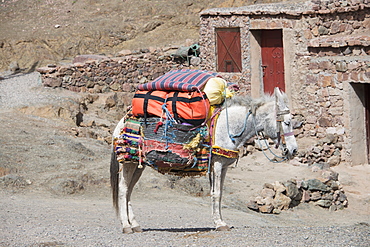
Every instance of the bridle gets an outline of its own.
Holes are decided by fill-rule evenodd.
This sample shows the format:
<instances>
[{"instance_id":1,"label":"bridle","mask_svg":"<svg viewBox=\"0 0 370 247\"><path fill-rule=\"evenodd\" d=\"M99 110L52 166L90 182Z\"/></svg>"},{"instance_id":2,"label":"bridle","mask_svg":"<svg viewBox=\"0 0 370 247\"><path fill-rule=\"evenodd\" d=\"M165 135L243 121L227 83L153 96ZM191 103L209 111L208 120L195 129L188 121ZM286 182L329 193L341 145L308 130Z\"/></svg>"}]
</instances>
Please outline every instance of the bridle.
<instances>
[{"instance_id":1,"label":"bridle","mask_svg":"<svg viewBox=\"0 0 370 247\"><path fill-rule=\"evenodd\" d=\"M278 111L277 109L276 118L277 142L275 148L278 148L281 144L283 148L283 152L285 156L288 151L286 145L285 137L292 136L294 135L294 132L289 132L285 133L283 129L284 117L284 115L289 114L290 114L290 110L289 109L282 111ZM275 158L273 159L269 158L263 149L261 144L261 140L258 133L256 129L255 130L256 134L259 144L264 155L269 161L275 163L279 163L283 162L287 160L287 156L283 157L280 156L274 153L269 147L267 143L265 137L264 139L266 146L269 151ZM276 103L276 108L278 108L278 106ZM279 160L275 159L277 158L281 160ZM256 126L255 121L254 124Z\"/></svg>"},{"instance_id":2,"label":"bridle","mask_svg":"<svg viewBox=\"0 0 370 247\"><path fill-rule=\"evenodd\" d=\"M283 129L284 117L284 115L290 114L290 110L288 108L287 110L281 111L277 111L276 118L277 139L277 142L275 147L278 148L280 144L280 142L285 150L286 144L285 137L292 136L294 135L294 132L289 132L285 133Z\"/></svg>"},{"instance_id":3,"label":"bridle","mask_svg":"<svg viewBox=\"0 0 370 247\"><path fill-rule=\"evenodd\" d=\"M284 119L284 115L290 114L290 110L288 109L287 109L282 111L277 110L276 114L276 118L277 142L275 147L278 148L281 142L281 144L283 148L283 152L285 156L287 152L285 137L292 136L294 136L294 131L285 133L283 127ZM263 149L261 144L261 140L258 132L256 128L255 118L253 118L253 122L256 135L257 138L262 151L266 158L270 161L274 163L279 163L284 161L287 160L287 156L283 157L277 155L269 148L265 138L264 139L265 142L268 149L275 157L280 159L280 162L275 159L270 159L266 154ZM240 137L244 132L246 128L246 124L250 115L252 114L251 110L249 110L246 116L244 124L242 129L239 134L231 135L229 129L228 112L227 105L226 108L226 114L227 130L229 138L234 142L235 141L235 137ZM276 101L276 109L278 109L278 104Z\"/></svg>"}]
</instances>

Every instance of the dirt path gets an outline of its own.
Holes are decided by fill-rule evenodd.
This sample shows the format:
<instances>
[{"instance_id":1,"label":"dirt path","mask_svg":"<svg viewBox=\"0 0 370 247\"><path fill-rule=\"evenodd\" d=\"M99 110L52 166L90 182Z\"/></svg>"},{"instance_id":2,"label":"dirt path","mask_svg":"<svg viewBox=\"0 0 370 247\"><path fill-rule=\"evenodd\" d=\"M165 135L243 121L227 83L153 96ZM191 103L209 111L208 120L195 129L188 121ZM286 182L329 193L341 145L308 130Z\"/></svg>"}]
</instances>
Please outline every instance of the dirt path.
<instances>
[{"instance_id":1,"label":"dirt path","mask_svg":"<svg viewBox=\"0 0 370 247\"><path fill-rule=\"evenodd\" d=\"M261 153L257 152L241 159L237 167L231 168L228 173L225 188L223 214L226 221L235 227L229 232L214 232L211 218L210 199L208 195L208 179L204 177L197 179L179 179L169 176L163 176L147 168L135 191L133 201L138 220L144 229L144 234L123 235L111 204L109 182L109 146L95 139L75 137L72 132L73 122L58 120L45 116L25 114L19 109L26 106L38 109L48 106L62 105L80 96L68 92L42 88L39 83L38 74L34 73L0 81L0 234L0 246L370 246L370 195L368 191L370 172L369 165L352 167L342 165L334 168L339 174L339 179L349 200L349 208L334 212L309 204L302 204L278 215L262 214L251 211L246 207L246 203L261 190L264 182L285 181L292 178L307 179L317 176L310 168L303 166L294 166L288 163L274 164L267 162Z\"/></svg>"}]
</instances>

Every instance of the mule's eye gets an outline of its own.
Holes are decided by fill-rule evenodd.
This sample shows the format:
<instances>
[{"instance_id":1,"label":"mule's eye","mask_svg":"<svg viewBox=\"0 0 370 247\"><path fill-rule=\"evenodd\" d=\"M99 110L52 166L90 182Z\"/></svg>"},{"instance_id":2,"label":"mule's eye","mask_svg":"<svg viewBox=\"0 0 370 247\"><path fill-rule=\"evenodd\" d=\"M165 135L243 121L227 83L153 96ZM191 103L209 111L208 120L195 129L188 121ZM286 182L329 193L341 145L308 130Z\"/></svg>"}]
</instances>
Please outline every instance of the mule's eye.
<instances>
[{"instance_id":1,"label":"mule's eye","mask_svg":"<svg viewBox=\"0 0 370 247\"><path fill-rule=\"evenodd\" d=\"M284 123L286 126L290 126L291 122L289 121L284 121Z\"/></svg>"}]
</instances>

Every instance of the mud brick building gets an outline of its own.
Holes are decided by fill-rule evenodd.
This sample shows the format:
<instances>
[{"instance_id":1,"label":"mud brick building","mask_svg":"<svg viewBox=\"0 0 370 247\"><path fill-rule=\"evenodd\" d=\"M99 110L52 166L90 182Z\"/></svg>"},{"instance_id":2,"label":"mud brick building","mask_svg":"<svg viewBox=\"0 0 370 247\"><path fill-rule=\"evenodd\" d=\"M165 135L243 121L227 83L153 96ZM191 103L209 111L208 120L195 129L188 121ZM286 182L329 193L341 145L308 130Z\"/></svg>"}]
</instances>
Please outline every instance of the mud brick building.
<instances>
[{"instance_id":1,"label":"mud brick building","mask_svg":"<svg viewBox=\"0 0 370 247\"><path fill-rule=\"evenodd\" d=\"M338 136L341 149L341 160L358 164L368 163L370 159L369 151L370 145L370 0L349 0L345 1L323 0L312 0L314 1L301 2L253 5L244 7L209 9L201 12L200 37L202 69L218 71L231 81L238 81L243 91L257 97L266 92L271 92L276 85L286 91L291 101L291 109L296 117L302 117L305 123L299 135L310 137L320 140L331 134Z\"/></svg>"}]
</instances>

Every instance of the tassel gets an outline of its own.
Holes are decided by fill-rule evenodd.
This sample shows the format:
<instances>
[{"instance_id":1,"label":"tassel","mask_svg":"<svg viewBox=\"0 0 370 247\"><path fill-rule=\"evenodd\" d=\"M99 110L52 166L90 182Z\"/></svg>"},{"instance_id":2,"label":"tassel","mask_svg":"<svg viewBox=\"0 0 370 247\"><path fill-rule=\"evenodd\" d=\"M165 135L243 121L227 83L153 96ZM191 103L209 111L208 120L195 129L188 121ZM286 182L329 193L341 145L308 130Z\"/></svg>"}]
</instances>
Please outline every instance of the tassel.
<instances>
[{"instance_id":1,"label":"tassel","mask_svg":"<svg viewBox=\"0 0 370 247\"><path fill-rule=\"evenodd\" d=\"M161 127L163 124L163 122L161 121L159 121L156 125L154 132L156 135L160 126Z\"/></svg>"}]
</instances>

